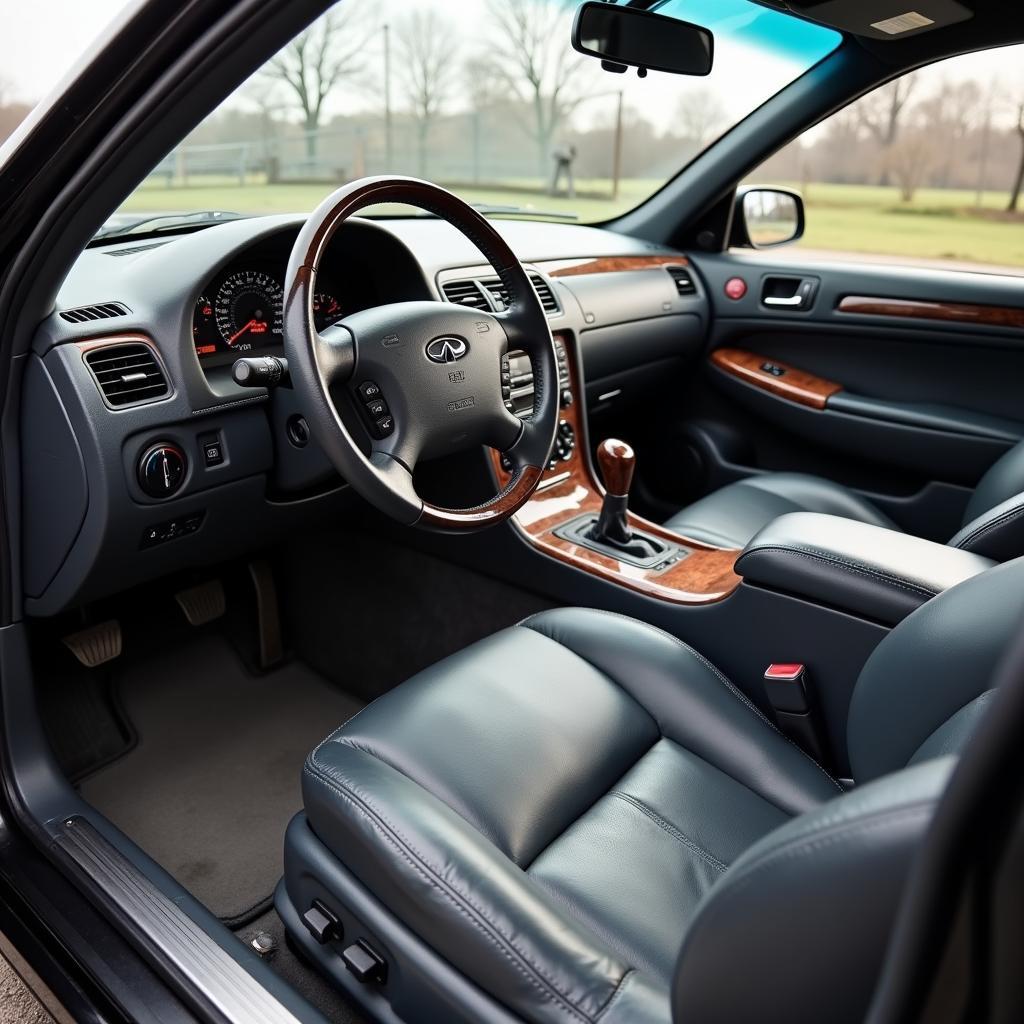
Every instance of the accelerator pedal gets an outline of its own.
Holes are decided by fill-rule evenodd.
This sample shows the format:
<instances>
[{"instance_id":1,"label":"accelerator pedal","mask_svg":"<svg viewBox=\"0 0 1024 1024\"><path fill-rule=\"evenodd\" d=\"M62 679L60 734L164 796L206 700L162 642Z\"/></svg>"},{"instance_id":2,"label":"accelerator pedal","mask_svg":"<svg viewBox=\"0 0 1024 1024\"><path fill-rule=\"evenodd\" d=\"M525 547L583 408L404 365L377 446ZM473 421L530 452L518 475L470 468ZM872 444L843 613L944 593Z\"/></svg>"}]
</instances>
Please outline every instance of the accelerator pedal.
<instances>
[{"instance_id":1,"label":"accelerator pedal","mask_svg":"<svg viewBox=\"0 0 1024 1024\"><path fill-rule=\"evenodd\" d=\"M223 585L219 578L175 593L175 599L190 624L195 627L205 625L222 617L226 610L226 599Z\"/></svg>"},{"instance_id":2,"label":"accelerator pedal","mask_svg":"<svg viewBox=\"0 0 1024 1024\"><path fill-rule=\"evenodd\" d=\"M88 668L95 668L118 657L122 651L122 630L118 620L110 620L68 635L62 638L62 642L82 665Z\"/></svg>"}]
</instances>

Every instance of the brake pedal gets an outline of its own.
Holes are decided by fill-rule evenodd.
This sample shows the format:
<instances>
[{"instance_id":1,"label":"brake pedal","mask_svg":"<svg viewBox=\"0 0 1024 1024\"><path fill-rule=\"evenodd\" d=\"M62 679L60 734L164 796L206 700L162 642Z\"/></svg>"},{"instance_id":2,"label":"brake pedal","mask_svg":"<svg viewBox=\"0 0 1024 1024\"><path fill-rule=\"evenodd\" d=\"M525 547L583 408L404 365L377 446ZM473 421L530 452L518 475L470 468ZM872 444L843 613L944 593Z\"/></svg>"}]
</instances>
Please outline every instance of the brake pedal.
<instances>
[{"instance_id":1,"label":"brake pedal","mask_svg":"<svg viewBox=\"0 0 1024 1024\"><path fill-rule=\"evenodd\" d=\"M95 668L118 657L122 651L122 630L118 620L110 620L63 637L62 642L82 665L88 668Z\"/></svg>"},{"instance_id":2,"label":"brake pedal","mask_svg":"<svg viewBox=\"0 0 1024 1024\"><path fill-rule=\"evenodd\" d=\"M219 578L175 593L175 599L190 624L195 627L207 624L223 616L226 610L226 599L223 585Z\"/></svg>"}]
</instances>

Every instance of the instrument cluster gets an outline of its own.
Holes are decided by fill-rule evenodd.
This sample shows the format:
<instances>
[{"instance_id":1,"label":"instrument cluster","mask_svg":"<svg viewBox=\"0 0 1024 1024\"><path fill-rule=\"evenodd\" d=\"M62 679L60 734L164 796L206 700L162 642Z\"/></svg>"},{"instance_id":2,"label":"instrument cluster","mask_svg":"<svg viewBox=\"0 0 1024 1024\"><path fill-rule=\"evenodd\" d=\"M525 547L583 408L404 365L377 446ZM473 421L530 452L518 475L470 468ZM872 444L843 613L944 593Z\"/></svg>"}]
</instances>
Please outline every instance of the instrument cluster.
<instances>
[{"instance_id":1,"label":"instrument cluster","mask_svg":"<svg viewBox=\"0 0 1024 1024\"><path fill-rule=\"evenodd\" d=\"M198 298L193 315L192 333L196 353L203 366L228 365L241 356L255 354L271 354L283 344L283 305L284 297L283 274L272 265L255 262L228 268L206 285ZM355 310L346 307L335 284L321 275L321 283L314 297L314 318L316 328L321 331Z\"/></svg>"}]
</instances>

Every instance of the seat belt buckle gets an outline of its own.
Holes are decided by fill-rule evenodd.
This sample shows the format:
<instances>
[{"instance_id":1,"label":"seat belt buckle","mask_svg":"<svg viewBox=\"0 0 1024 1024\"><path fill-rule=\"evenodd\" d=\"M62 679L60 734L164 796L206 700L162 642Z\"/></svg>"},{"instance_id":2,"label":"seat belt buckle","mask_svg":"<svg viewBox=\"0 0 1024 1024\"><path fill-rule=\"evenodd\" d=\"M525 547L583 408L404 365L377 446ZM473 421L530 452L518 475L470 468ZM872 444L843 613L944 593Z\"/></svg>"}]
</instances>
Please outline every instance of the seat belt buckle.
<instances>
[{"instance_id":1,"label":"seat belt buckle","mask_svg":"<svg viewBox=\"0 0 1024 1024\"><path fill-rule=\"evenodd\" d=\"M817 761L825 765L825 746L813 712L807 680L806 666L801 663L774 663L769 665L764 674L764 687L780 730Z\"/></svg>"}]
</instances>

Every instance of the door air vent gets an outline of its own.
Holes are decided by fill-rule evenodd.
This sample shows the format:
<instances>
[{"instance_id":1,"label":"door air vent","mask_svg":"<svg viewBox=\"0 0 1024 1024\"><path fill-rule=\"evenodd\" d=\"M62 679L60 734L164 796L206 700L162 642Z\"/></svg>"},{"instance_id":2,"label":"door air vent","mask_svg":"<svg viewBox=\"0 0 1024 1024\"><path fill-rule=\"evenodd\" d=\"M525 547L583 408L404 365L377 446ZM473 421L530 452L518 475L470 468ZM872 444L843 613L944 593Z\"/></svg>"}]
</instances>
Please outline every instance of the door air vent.
<instances>
[{"instance_id":1,"label":"door air vent","mask_svg":"<svg viewBox=\"0 0 1024 1024\"><path fill-rule=\"evenodd\" d=\"M85 360L107 404L115 408L152 402L167 395L169 390L165 375L153 351L148 345L140 343L126 343L93 349L85 354Z\"/></svg>"},{"instance_id":2,"label":"door air vent","mask_svg":"<svg viewBox=\"0 0 1024 1024\"><path fill-rule=\"evenodd\" d=\"M679 296L685 296L695 295L697 292L697 287L689 271L682 267L671 266L667 268L668 273L675 283Z\"/></svg>"},{"instance_id":3,"label":"door air vent","mask_svg":"<svg viewBox=\"0 0 1024 1024\"><path fill-rule=\"evenodd\" d=\"M445 297L449 302L489 312L491 307L488 299L477 282L473 280L457 280L447 282L442 285L442 290Z\"/></svg>"},{"instance_id":4,"label":"door air vent","mask_svg":"<svg viewBox=\"0 0 1024 1024\"><path fill-rule=\"evenodd\" d=\"M60 317L70 323L79 324L99 320L126 316L129 311L127 307L120 303L110 302L60 311Z\"/></svg>"}]
</instances>

